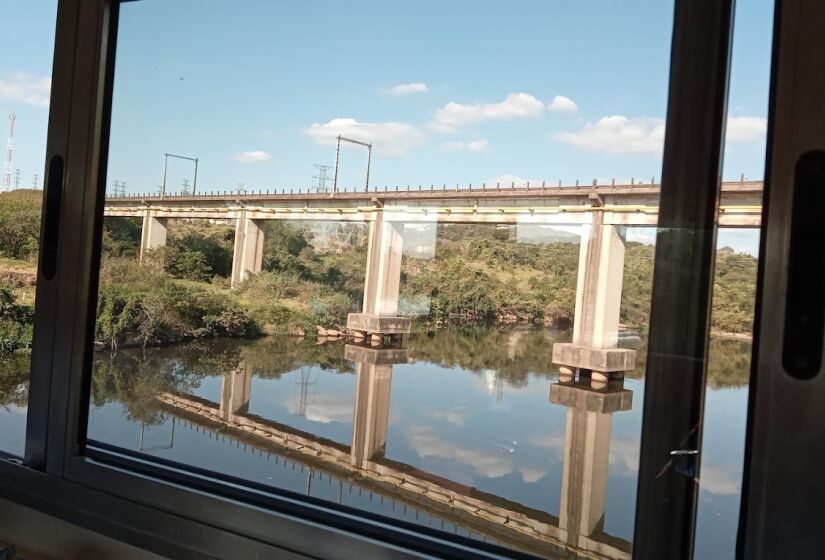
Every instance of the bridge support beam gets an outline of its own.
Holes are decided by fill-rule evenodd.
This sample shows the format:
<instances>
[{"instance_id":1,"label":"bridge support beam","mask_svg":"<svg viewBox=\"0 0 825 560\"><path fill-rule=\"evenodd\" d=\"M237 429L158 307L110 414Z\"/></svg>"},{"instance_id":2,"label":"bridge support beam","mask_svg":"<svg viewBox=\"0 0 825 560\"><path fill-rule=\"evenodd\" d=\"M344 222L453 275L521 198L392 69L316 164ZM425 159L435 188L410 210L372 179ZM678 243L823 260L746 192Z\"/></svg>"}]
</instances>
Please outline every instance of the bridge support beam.
<instances>
[{"instance_id":1,"label":"bridge support beam","mask_svg":"<svg viewBox=\"0 0 825 560\"><path fill-rule=\"evenodd\" d=\"M242 361L235 369L225 374L222 380L221 391L220 411L223 421L229 421L234 415L247 413L251 394L252 373L250 368L247 368Z\"/></svg>"},{"instance_id":2,"label":"bridge support beam","mask_svg":"<svg viewBox=\"0 0 825 560\"><path fill-rule=\"evenodd\" d=\"M241 217L237 219L236 223L232 270L231 287L236 288L251 274L261 273L264 241L264 235L259 223L255 220L247 218L244 212Z\"/></svg>"},{"instance_id":3,"label":"bridge support beam","mask_svg":"<svg viewBox=\"0 0 825 560\"><path fill-rule=\"evenodd\" d=\"M630 410L632 406L632 392L623 388L621 380L614 381L601 389L593 388L586 376L577 381L557 383L551 386L550 402L568 407L565 440L559 523L562 539L569 545L585 550L592 550L591 541L598 541L595 535L603 530L607 486L612 417L615 412Z\"/></svg>"},{"instance_id":4,"label":"bridge support beam","mask_svg":"<svg viewBox=\"0 0 825 560\"><path fill-rule=\"evenodd\" d=\"M562 373L569 375L576 369L592 372L596 378L605 381L609 375L618 376L635 367L635 350L617 349L625 247L625 227L605 225L603 212L594 212L594 219L588 233L582 236L579 261L572 343L554 343L552 362L563 366Z\"/></svg>"},{"instance_id":5,"label":"bridge support beam","mask_svg":"<svg viewBox=\"0 0 825 560\"><path fill-rule=\"evenodd\" d=\"M398 348L375 349L354 345L345 345L345 358L357 363L357 379L351 450L351 464L362 469L367 462L383 454L386 446L389 417L392 373L394 363L407 363L407 350Z\"/></svg>"},{"instance_id":6,"label":"bridge support beam","mask_svg":"<svg viewBox=\"0 0 825 560\"><path fill-rule=\"evenodd\" d=\"M143 260L146 252L153 249L166 245L167 237L167 228L168 218L158 218L153 216L150 210L146 210L143 217L141 236L140 259Z\"/></svg>"},{"instance_id":7,"label":"bridge support beam","mask_svg":"<svg viewBox=\"0 0 825 560\"><path fill-rule=\"evenodd\" d=\"M359 332L379 341L388 335L402 335L410 332L411 319L398 317L398 311L404 224L384 220L383 212L378 212L375 220L370 223L369 239L363 307L363 313L349 313L347 324L348 330Z\"/></svg>"}]
</instances>

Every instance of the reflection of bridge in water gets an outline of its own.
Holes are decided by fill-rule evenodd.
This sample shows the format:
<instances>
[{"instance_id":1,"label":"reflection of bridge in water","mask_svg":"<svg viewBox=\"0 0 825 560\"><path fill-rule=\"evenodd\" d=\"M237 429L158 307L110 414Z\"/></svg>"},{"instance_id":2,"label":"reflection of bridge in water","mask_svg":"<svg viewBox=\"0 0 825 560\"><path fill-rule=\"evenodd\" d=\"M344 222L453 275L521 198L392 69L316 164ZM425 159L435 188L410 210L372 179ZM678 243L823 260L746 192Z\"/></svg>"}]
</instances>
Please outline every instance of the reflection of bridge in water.
<instances>
[{"instance_id":1,"label":"reflection of bridge in water","mask_svg":"<svg viewBox=\"0 0 825 560\"><path fill-rule=\"evenodd\" d=\"M307 467L307 494L316 469L338 479L343 493L343 480L426 514L464 528L469 534L546 557L586 557L604 559L630 559L630 543L603 532L608 472L612 413L631 409L632 394L619 378L605 383L582 372L578 378L569 377L551 386L550 402L568 407L561 495L558 517L487 492L483 492L384 457L387 440L393 365L408 362L407 350L397 348L373 348L356 345L346 345L346 357L358 364L351 444L347 446L249 413L253 372L242 363L223 377L220 403L186 395L165 393L158 397L164 409L192 425L215 430L260 452L273 453Z\"/></svg>"}]
</instances>

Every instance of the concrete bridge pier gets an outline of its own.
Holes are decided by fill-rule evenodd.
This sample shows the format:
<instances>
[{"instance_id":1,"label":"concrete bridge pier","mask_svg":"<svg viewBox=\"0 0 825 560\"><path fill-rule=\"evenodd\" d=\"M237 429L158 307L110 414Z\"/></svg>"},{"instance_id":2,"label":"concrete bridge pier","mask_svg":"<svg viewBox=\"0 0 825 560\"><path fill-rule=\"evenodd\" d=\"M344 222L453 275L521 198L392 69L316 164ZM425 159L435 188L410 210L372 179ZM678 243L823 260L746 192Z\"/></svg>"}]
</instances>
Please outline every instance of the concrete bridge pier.
<instances>
[{"instance_id":1,"label":"concrete bridge pier","mask_svg":"<svg viewBox=\"0 0 825 560\"><path fill-rule=\"evenodd\" d=\"M383 212L378 212L374 221L370 222L368 251L363 306L363 313L349 313L347 321L347 330L363 333L369 339L379 342L388 336L397 337L410 332L411 319L398 317L398 309L403 243L404 224L385 220Z\"/></svg>"},{"instance_id":2,"label":"concrete bridge pier","mask_svg":"<svg viewBox=\"0 0 825 560\"><path fill-rule=\"evenodd\" d=\"M617 348L625 250L625 228L621 226L604 225L604 212L597 211L588 232L582 236L579 260L572 343L554 343L552 362L561 366L561 378L570 378L576 370L591 375L597 383L606 383L609 377L622 377L624 372L635 368L635 350Z\"/></svg>"},{"instance_id":3,"label":"concrete bridge pier","mask_svg":"<svg viewBox=\"0 0 825 560\"><path fill-rule=\"evenodd\" d=\"M223 420L227 421L231 420L234 415L247 413L251 394L252 373L251 369L245 366L243 361L236 368L225 374L222 380L221 390L220 413Z\"/></svg>"},{"instance_id":4,"label":"concrete bridge pier","mask_svg":"<svg viewBox=\"0 0 825 560\"><path fill-rule=\"evenodd\" d=\"M357 379L351 450L351 464L362 469L367 462L383 455L386 446L389 416L393 365L399 363L407 363L408 354L406 349L394 348L377 349L354 345L345 345L345 359L357 362Z\"/></svg>"},{"instance_id":5,"label":"concrete bridge pier","mask_svg":"<svg viewBox=\"0 0 825 560\"><path fill-rule=\"evenodd\" d=\"M613 413L632 409L632 392L623 388L623 380L614 380L601 389L593 388L588 377L581 377L578 382L574 380L551 385L550 402L568 407L565 440L559 523L562 538L567 544L585 550L598 551L599 535L603 530L608 473L612 417Z\"/></svg>"},{"instance_id":6,"label":"concrete bridge pier","mask_svg":"<svg viewBox=\"0 0 825 560\"><path fill-rule=\"evenodd\" d=\"M160 218L153 216L151 210L144 210L141 235L140 258L142 261L146 252L153 249L166 245L167 239L167 228L168 218Z\"/></svg>"},{"instance_id":7,"label":"concrete bridge pier","mask_svg":"<svg viewBox=\"0 0 825 560\"><path fill-rule=\"evenodd\" d=\"M251 274L261 273L264 241L264 235L259 223L255 220L246 217L245 211L236 221L231 284L232 289L238 287Z\"/></svg>"}]
</instances>

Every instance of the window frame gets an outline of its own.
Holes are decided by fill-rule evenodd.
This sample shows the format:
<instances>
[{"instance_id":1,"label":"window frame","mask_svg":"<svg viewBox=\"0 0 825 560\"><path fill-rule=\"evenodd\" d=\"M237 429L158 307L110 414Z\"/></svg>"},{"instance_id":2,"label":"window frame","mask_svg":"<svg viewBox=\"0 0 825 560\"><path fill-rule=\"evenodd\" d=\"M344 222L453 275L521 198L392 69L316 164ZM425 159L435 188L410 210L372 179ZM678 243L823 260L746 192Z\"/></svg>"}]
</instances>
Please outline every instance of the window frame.
<instances>
[{"instance_id":1,"label":"window frame","mask_svg":"<svg viewBox=\"0 0 825 560\"><path fill-rule=\"evenodd\" d=\"M98 282L110 115L119 4L127 0L58 0L58 8L47 156L65 158L63 181L46 176L46 191L58 188L63 192L56 247L41 254L24 463L0 454L0 496L146 549L176 557L286 555L334 558L401 557L484 558L533 558L514 551L336 505L193 468L183 468L98 444L86 445L85 436L89 404L92 340ZM650 383L646 386L633 558L689 558L692 551L696 504L696 487L671 478L659 479L653 469L681 443L673 441L701 419L713 259L730 54L733 0L710 2L675 0L668 96L668 107L658 239L666 232L675 251L665 255L657 242L651 320L666 326L650 341L648 374L679 366L680 387L693 397L693 406L677 406L666 413L661 405L674 402L674 390L666 383ZM660 322L674 308L704 309L704 317L677 326ZM669 267L699 261L697 270L670 278L673 289L663 287ZM56 257L56 275L50 280L42 276L42 263ZM688 347L673 346L673 339L693 340ZM674 500L660 500L663 492Z\"/></svg>"}]
</instances>

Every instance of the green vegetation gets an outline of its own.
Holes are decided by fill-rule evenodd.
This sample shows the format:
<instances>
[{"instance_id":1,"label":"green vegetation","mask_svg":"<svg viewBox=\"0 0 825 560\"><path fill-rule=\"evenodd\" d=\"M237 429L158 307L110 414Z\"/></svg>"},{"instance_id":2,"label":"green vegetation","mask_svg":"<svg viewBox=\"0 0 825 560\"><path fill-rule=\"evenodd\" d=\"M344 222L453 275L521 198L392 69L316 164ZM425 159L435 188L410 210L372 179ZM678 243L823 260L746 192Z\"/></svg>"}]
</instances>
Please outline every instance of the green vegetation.
<instances>
[{"instance_id":1,"label":"green vegetation","mask_svg":"<svg viewBox=\"0 0 825 560\"><path fill-rule=\"evenodd\" d=\"M104 262L98 299L96 332L96 340L110 344L113 348L125 342L134 345L173 343L192 338L225 337L248 337L260 334L259 326L240 305L227 295L213 292L203 288L184 285L133 261L117 260Z\"/></svg>"},{"instance_id":2,"label":"green vegetation","mask_svg":"<svg viewBox=\"0 0 825 560\"><path fill-rule=\"evenodd\" d=\"M4 257L24 261L34 261L37 256L40 224L40 209L42 197L42 192L35 190L21 190L0 193L0 258Z\"/></svg>"},{"instance_id":3,"label":"green vegetation","mask_svg":"<svg viewBox=\"0 0 825 560\"><path fill-rule=\"evenodd\" d=\"M202 220L171 220L167 245L145 255L142 264L138 265L141 222L133 218L109 218L104 221L103 256L96 339L111 345L172 343L195 338L302 332L312 335L315 325L342 330L348 313L360 308L364 281L367 228L364 224L329 224L269 221L262 224L265 240L263 273L250 277L238 290L229 290L235 229L228 223L212 223ZM443 322L535 322L565 330L572 325L579 253L578 237L568 233L522 227L517 232L526 239L514 240L515 229L488 225L442 225L438 225L433 258L422 258L413 251L402 260L401 311ZM4 282L0 331L2 352L26 351L31 340L31 308L41 197L40 191L16 191L0 194L0 282ZM724 332L747 333L751 329L756 259L725 248L718 252L714 298L713 329ZM652 246L627 242L620 321L628 327L644 333L648 319L654 251ZM432 254L432 236L421 244ZM538 231L544 238L528 238Z\"/></svg>"},{"instance_id":4,"label":"green vegetation","mask_svg":"<svg viewBox=\"0 0 825 560\"><path fill-rule=\"evenodd\" d=\"M10 287L0 284L0 357L17 352L29 350L31 345L33 321L33 307L18 305L13 291Z\"/></svg>"}]
</instances>

